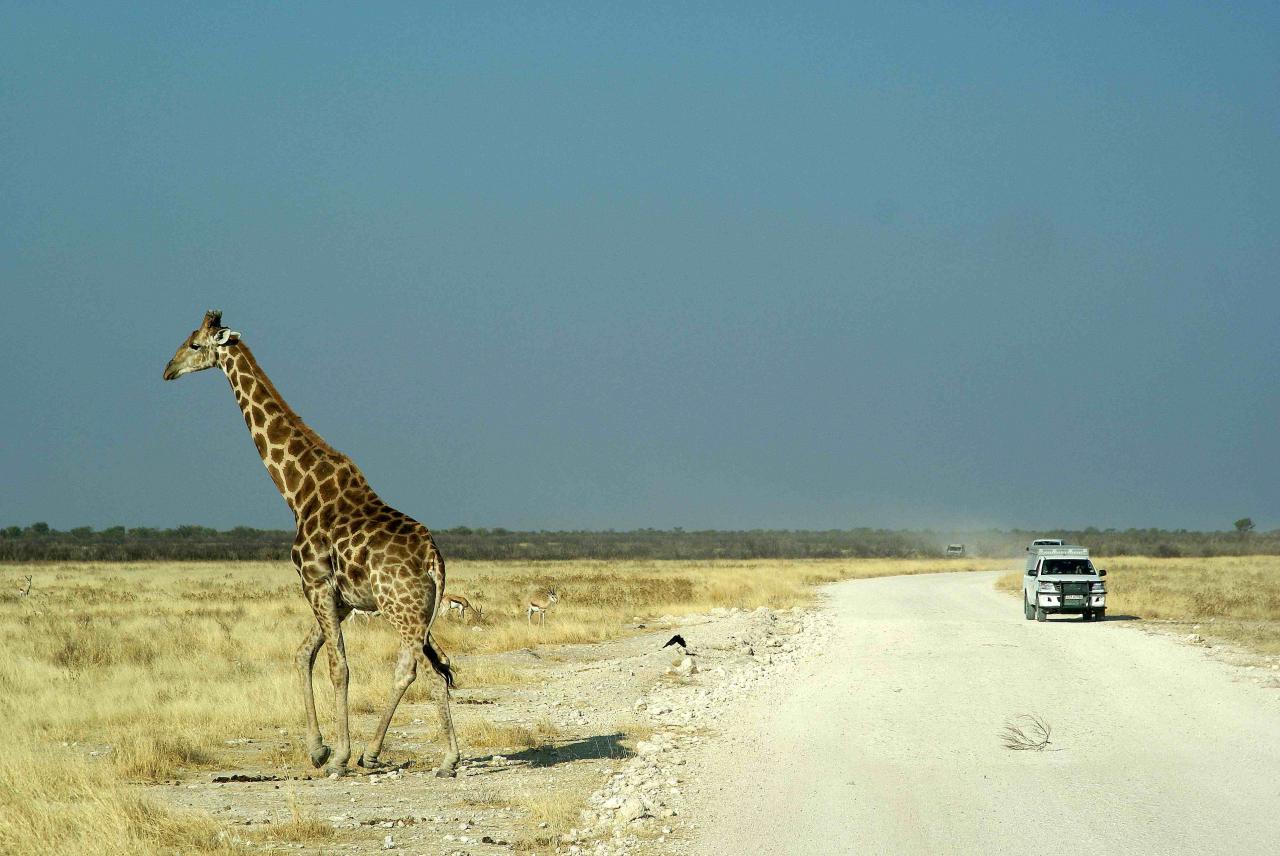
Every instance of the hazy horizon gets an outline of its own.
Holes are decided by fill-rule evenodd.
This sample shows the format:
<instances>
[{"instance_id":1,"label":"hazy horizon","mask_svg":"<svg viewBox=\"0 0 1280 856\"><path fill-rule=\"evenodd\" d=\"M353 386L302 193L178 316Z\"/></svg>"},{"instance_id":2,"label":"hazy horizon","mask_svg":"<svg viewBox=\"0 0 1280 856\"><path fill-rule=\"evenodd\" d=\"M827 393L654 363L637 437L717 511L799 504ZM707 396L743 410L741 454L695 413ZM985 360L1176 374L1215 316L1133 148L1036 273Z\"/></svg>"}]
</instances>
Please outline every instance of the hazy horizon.
<instances>
[{"instance_id":1,"label":"hazy horizon","mask_svg":"<svg viewBox=\"0 0 1280 856\"><path fill-rule=\"evenodd\" d=\"M970 8L735 4L602 7L598 4L400 7L68 7L4 3L0 45L0 265L7 325L0 342L0 525L291 527L291 516L265 474L220 372L161 382L161 368L207 308L220 308L303 419L358 463L384 499L432 527L500 526L512 529L1018 529L1147 528L1225 530L1246 515L1263 531L1280 526L1276 315L1280 312L1280 6L1113 8L1101 5Z\"/></svg>"}]
</instances>

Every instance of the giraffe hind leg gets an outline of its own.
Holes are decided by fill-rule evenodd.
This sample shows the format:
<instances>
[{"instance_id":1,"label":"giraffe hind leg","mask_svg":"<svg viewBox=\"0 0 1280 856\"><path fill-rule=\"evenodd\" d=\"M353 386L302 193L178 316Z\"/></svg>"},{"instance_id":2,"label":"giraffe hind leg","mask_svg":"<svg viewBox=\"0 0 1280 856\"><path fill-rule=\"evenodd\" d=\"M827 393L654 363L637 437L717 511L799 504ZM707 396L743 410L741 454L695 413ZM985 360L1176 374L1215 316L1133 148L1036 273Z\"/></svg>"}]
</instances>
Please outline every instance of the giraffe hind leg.
<instances>
[{"instance_id":1,"label":"giraffe hind leg","mask_svg":"<svg viewBox=\"0 0 1280 856\"><path fill-rule=\"evenodd\" d=\"M445 729L448 748L445 757L434 773L439 777L456 777L456 769L460 756L456 734L450 711L449 690L454 686L454 673L448 659L437 645L429 632L420 651L426 662L441 678L443 682L438 698L440 718Z\"/></svg>"},{"instance_id":2,"label":"giraffe hind leg","mask_svg":"<svg viewBox=\"0 0 1280 856\"><path fill-rule=\"evenodd\" d=\"M419 665L440 677L445 682L437 698L442 725L446 733L448 748L442 763L435 771L437 776L450 777L455 776L459 755L457 741L449 707L449 690L454 684L454 671L448 659L425 629L415 621L406 620L398 611L389 611L388 616L397 629L401 638L401 650L387 707L369 744L359 760L361 766L370 768L380 766L379 758L389 725L404 694L415 679Z\"/></svg>"},{"instance_id":3,"label":"giraffe hind leg","mask_svg":"<svg viewBox=\"0 0 1280 856\"><path fill-rule=\"evenodd\" d=\"M416 678L417 668L416 643L403 643L395 668L393 684L387 708L382 717L372 739L359 759L360 766L367 768L385 766L378 760L389 724L404 694Z\"/></svg>"}]
</instances>

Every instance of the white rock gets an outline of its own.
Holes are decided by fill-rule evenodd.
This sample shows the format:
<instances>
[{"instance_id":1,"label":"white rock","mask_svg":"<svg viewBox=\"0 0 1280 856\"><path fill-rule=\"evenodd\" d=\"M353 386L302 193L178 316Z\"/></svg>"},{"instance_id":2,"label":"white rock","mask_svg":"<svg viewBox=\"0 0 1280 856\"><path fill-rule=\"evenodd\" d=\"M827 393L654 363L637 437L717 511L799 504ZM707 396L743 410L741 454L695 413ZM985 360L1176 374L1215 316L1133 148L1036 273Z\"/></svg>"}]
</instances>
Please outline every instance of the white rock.
<instances>
[{"instance_id":1,"label":"white rock","mask_svg":"<svg viewBox=\"0 0 1280 856\"><path fill-rule=\"evenodd\" d=\"M617 819L619 823L628 823L638 819L646 812L643 803L638 799L634 797L628 797L619 809L617 815Z\"/></svg>"},{"instance_id":2,"label":"white rock","mask_svg":"<svg viewBox=\"0 0 1280 856\"><path fill-rule=\"evenodd\" d=\"M395 849L395 844L392 835L388 834L383 839L382 849L386 850Z\"/></svg>"}]
</instances>

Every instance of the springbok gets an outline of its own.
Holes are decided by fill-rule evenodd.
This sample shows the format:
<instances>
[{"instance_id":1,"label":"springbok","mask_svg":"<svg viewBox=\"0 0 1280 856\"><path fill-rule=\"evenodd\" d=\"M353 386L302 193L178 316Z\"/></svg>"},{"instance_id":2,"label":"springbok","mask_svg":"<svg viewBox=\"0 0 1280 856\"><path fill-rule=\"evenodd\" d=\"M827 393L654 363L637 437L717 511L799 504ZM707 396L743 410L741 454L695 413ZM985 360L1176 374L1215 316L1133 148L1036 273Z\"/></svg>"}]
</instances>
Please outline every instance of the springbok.
<instances>
[{"instance_id":1,"label":"springbok","mask_svg":"<svg viewBox=\"0 0 1280 856\"><path fill-rule=\"evenodd\" d=\"M527 608L527 615L528 623L531 624L532 616L535 612L539 614L540 622L540 627L545 620L545 615L554 604L558 602L558 596L556 591L553 587L546 595L540 594L535 594L528 599Z\"/></svg>"},{"instance_id":2,"label":"springbok","mask_svg":"<svg viewBox=\"0 0 1280 856\"><path fill-rule=\"evenodd\" d=\"M459 618L465 621L465 615L468 610L471 610L477 620L483 617L482 608L474 606L463 596L451 594L445 594L443 600L447 613L451 612L456 609L459 614Z\"/></svg>"}]
</instances>

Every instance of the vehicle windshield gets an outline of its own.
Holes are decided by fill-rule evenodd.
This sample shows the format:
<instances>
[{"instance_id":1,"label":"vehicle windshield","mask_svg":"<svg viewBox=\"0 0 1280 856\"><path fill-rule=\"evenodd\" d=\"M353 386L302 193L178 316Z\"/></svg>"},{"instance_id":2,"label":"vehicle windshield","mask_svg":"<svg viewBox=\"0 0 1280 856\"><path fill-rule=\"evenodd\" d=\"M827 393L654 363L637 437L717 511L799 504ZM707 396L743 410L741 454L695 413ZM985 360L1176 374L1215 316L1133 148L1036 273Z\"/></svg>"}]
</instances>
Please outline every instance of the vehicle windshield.
<instances>
[{"instance_id":1,"label":"vehicle windshield","mask_svg":"<svg viewBox=\"0 0 1280 856\"><path fill-rule=\"evenodd\" d=\"M1065 558L1063 559L1047 559L1042 562L1041 575L1090 575L1096 573L1089 559L1075 559Z\"/></svg>"}]
</instances>

